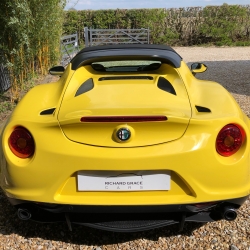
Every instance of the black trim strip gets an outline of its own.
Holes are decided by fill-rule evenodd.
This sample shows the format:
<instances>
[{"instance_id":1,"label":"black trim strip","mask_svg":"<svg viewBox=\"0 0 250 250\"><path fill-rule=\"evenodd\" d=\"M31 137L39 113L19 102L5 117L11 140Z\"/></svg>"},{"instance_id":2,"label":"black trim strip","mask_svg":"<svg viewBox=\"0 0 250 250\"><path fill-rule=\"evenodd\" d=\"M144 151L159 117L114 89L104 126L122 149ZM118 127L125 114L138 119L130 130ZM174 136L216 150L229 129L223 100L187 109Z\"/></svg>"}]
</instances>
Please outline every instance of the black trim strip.
<instances>
[{"instance_id":1,"label":"black trim strip","mask_svg":"<svg viewBox=\"0 0 250 250\"><path fill-rule=\"evenodd\" d=\"M151 76L116 76L112 77L102 77L98 79L99 81L112 80L153 80L153 77Z\"/></svg>"},{"instance_id":2,"label":"black trim strip","mask_svg":"<svg viewBox=\"0 0 250 250\"><path fill-rule=\"evenodd\" d=\"M118 46L112 45L114 46L96 46L90 49L88 48L82 50L71 60L71 64L72 70L75 70L81 66L90 65L94 62L106 61L121 60L146 60L159 61L173 65L175 68L179 68L181 64L181 60L182 60L181 56L168 46L147 45L127 46Z\"/></svg>"},{"instance_id":3,"label":"black trim strip","mask_svg":"<svg viewBox=\"0 0 250 250\"><path fill-rule=\"evenodd\" d=\"M102 45L90 47L83 48L78 54L99 50L120 49L154 49L171 51L177 53L174 49L169 46L165 45L151 44L122 44L120 45Z\"/></svg>"},{"instance_id":4,"label":"black trim strip","mask_svg":"<svg viewBox=\"0 0 250 250\"><path fill-rule=\"evenodd\" d=\"M81 205L61 204L57 204L40 202L36 202L18 199L7 197L10 203L15 206L30 205L34 205L43 209L49 211L53 213L70 212L81 213L122 213L158 213L177 212L175 211L182 212L193 212L193 209L190 210L190 205L194 205L197 203L191 204L179 204L157 205ZM240 207L247 200L249 196L247 196L225 200L216 201L217 203L229 205L230 204L236 207Z\"/></svg>"}]
</instances>

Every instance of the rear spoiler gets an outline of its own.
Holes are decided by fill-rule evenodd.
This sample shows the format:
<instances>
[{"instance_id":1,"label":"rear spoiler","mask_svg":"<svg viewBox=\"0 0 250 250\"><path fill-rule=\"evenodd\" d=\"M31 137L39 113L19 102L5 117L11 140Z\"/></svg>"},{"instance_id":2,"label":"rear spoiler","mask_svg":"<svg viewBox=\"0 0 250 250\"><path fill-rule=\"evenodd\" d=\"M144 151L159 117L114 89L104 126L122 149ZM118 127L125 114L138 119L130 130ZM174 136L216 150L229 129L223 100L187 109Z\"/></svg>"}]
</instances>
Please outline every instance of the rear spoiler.
<instances>
[{"instance_id":1,"label":"rear spoiler","mask_svg":"<svg viewBox=\"0 0 250 250\"><path fill-rule=\"evenodd\" d=\"M81 66L90 65L95 62L106 61L133 60L143 60L160 61L163 63L167 63L172 65L173 67L178 68L180 67L182 59L179 54L174 51L174 50L167 46L158 46L156 45L152 46L146 45L148 46L132 46L128 47L128 46L121 47L113 46L99 46L95 48L88 49L84 49L75 56L71 61L71 69L75 70ZM165 47L167 49L161 49Z\"/></svg>"}]
</instances>

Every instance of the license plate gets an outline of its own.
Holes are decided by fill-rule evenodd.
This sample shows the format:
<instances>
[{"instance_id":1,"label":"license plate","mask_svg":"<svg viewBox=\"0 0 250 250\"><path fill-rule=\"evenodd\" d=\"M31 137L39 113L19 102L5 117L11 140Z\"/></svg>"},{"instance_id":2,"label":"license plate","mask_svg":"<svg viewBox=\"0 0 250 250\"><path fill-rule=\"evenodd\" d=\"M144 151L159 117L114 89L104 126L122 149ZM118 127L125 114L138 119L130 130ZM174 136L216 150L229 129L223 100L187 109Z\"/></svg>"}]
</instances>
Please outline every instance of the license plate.
<instances>
[{"instance_id":1,"label":"license plate","mask_svg":"<svg viewBox=\"0 0 250 250\"><path fill-rule=\"evenodd\" d=\"M78 178L78 190L81 191L151 191L170 190L170 171L138 171L128 172L106 171L79 171L77 176Z\"/></svg>"}]
</instances>

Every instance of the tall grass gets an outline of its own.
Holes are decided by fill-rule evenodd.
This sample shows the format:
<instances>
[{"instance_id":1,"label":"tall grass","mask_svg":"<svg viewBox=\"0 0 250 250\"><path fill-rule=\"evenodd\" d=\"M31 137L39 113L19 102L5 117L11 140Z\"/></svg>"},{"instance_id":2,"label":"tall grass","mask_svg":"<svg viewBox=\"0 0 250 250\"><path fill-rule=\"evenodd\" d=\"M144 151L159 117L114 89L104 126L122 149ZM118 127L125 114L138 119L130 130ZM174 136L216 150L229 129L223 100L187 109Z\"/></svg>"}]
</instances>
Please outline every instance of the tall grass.
<instances>
[{"instance_id":1,"label":"tall grass","mask_svg":"<svg viewBox=\"0 0 250 250\"><path fill-rule=\"evenodd\" d=\"M12 94L11 96L13 101L19 98L20 89L24 87L25 81L32 77L35 73L45 74L50 66L56 63L59 57L60 53L59 49L60 37L62 33L63 11L65 0L0 0L0 49L3 53L4 57L0 58L0 63L5 65L9 70L11 78L12 86L11 90Z\"/></svg>"}]
</instances>

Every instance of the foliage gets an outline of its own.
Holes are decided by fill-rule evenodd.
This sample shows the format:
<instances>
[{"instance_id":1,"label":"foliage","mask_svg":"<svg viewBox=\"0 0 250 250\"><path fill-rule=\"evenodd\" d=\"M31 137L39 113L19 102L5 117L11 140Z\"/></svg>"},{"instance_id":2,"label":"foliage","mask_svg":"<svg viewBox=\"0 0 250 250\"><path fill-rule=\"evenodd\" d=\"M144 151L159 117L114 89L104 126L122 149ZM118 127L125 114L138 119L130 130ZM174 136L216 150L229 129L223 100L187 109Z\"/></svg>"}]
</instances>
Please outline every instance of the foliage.
<instances>
[{"instance_id":1,"label":"foliage","mask_svg":"<svg viewBox=\"0 0 250 250\"><path fill-rule=\"evenodd\" d=\"M160 44L179 45L185 46L190 45L208 44L225 45L249 45L250 39L250 5L243 6L235 5L229 5L225 4L221 6L209 6L204 8L200 7L171 9L131 9L103 10L93 11L89 10L77 11L65 11L64 18L64 33L69 34L78 33L80 45L84 43L84 27L104 29L131 29L150 28L150 43Z\"/></svg>"},{"instance_id":2,"label":"foliage","mask_svg":"<svg viewBox=\"0 0 250 250\"><path fill-rule=\"evenodd\" d=\"M167 9L128 9L106 10L90 11L92 10L80 11L73 10L69 11L62 11L67 0L0 0L0 54L5 56L0 56L0 63L8 67L12 81L12 100L18 99L19 89L24 87L24 82L33 76L38 73L45 74L50 66L56 63L60 53L59 48L60 37L62 33L62 24L64 34L69 34L78 33L80 46L82 47L84 43L84 27L100 28L107 29L131 29L150 28L150 43L159 44L180 45L195 45L204 44L250 46L250 5L242 6L236 5L208 6L204 8L199 7L191 8Z\"/></svg>"},{"instance_id":3,"label":"foliage","mask_svg":"<svg viewBox=\"0 0 250 250\"><path fill-rule=\"evenodd\" d=\"M3 113L5 113L9 111L12 111L15 106L15 104L11 102L4 100L6 101L1 101L0 104L0 114Z\"/></svg>"},{"instance_id":4,"label":"foliage","mask_svg":"<svg viewBox=\"0 0 250 250\"><path fill-rule=\"evenodd\" d=\"M202 35L206 38L207 42L215 43L217 45L230 45L237 41L247 40L244 34L244 26L249 28L250 23L249 20L249 9L242 6L235 5L231 5L223 4L220 8L212 6L205 7L203 10L203 14L204 22L200 27L200 31Z\"/></svg>"},{"instance_id":5,"label":"foliage","mask_svg":"<svg viewBox=\"0 0 250 250\"><path fill-rule=\"evenodd\" d=\"M5 65L9 69L12 81L12 100L18 99L19 89L23 87L25 81L34 75L36 72L44 74L47 72L48 67L56 62L59 56L59 44L62 31L63 11L65 0L2 0L0 3L0 21L1 25L0 30L0 50L4 53L4 57L0 59L0 63Z\"/></svg>"},{"instance_id":6,"label":"foliage","mask_svg":"<svg viewBox=\"0 0 250 250\"><path fill-rule=\"evenodd\" d=\"M170 45L182 45L187 46L196 44L199 39L199 35L197 32L197 27L199 27L202 22L202 8L200 7L189 7L191 8L168 9L167 23L170 29L174 31L174 32L178 34L177 39L173 42L170 41Z\"/></svg>"},{"instance_id":7,"label":"foliage","mask_svg":"<svg viewBox=\"0 0 250 250\"><path fill-rule=\"evenodd\" d=\"M178 34L172 31L170 27L166 23L166 19L167 13L165 9L139 9L141 10L130 9L122 10L119 9L115 10L101 10L93 11L89 10L83 11L65 11L64 28L64 33L69 34L78 33L79 39L80 44L83 43L84 37L83 27L87 27L103 29L132 29L149 28L151 31L151 43L165 43L173 40L177 38Z\"/></svg>"}]
</instances>

